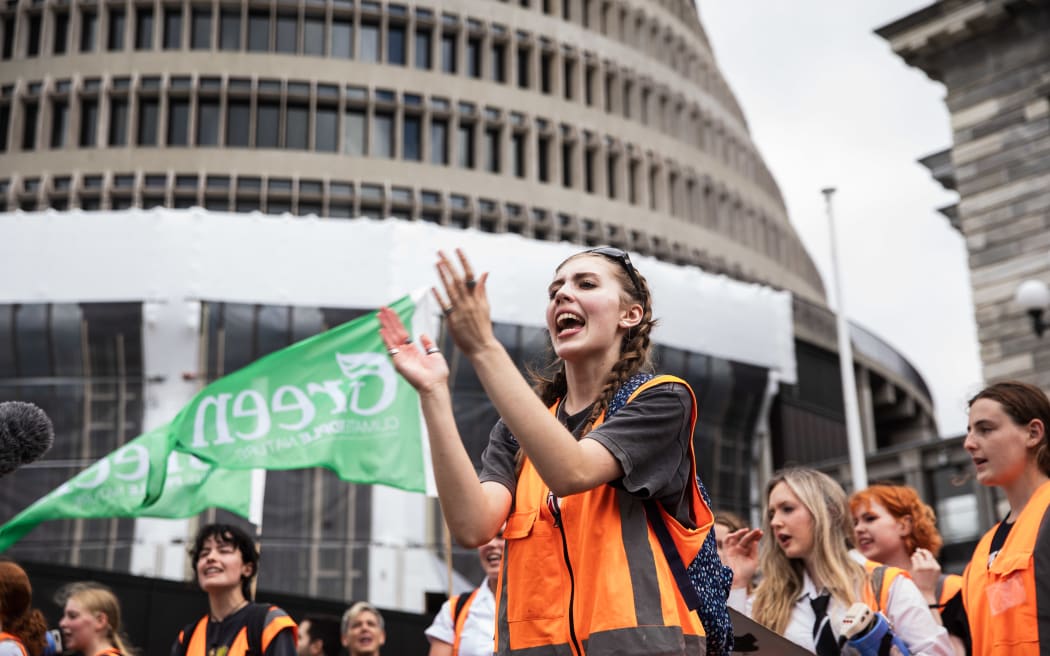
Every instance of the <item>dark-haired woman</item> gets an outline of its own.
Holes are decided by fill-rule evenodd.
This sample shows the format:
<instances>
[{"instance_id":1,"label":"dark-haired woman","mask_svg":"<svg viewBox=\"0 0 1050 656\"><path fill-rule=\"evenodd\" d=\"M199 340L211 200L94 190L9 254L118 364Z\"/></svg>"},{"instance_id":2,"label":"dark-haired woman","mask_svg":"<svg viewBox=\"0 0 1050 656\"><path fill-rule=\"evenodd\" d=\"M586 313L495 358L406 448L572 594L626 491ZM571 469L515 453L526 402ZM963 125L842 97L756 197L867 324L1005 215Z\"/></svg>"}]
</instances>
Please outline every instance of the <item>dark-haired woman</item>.
<instances>
[{"instance_id":1,"label":"dark-haired woman","mask_svg":"<svg viewBox=\"0 0 1050 656\"><path fill-rule=\"evenodd\" d=\"M233 525L213 524L204 527L198 532L190 554L198 584L208 595L209 613L181 630L172 648L171 656L244 656L250 652L267 656L296 656L298 638L296 624L283 610L273 605L252 602L251 584L258 571L259 556L253 541L247 533Z\"/></svg>"},{"instance_id":2,"label":"dark-haired woman","mask_svg":"<svg viewBox=\"0 0 1050 656\"><path fill-rule=\"evenodd\" d=\"M24 570L14 562L0 560L0 656L39 656L44 652L46 645L45 635L47 628L45 619L40 611L32 607L32 587Z\"/></svg>"},{"instance_id":3,"label":"dark-haired woman","mask_svg":"<svg viewBox=\"0 0 1050 656\"><path fill-rule=\"evenodd\" d=\"M692 437L696 414L694 394L684 380L649 375L650 337L654 324L651 294L645 280L622 250L605 247L577 253L559 264L548 287L546 323L555 357L550 378L538 380L534 391L494 335L486 292L487 273L476 277L466 257L458 251L458 264L440 253L437 267L444 291L434 290L455 345L470 362L501 418L491 432L480 476L475 472L455 425L446 361L425 334L415 347L399 318L388 308L380 312L381 333L396 368L419 392L431 442L434 471L443 512L453 535L464 546L480 546L496 535L505 521L505 560L496 597L496 654L620 654L626 656L702 654L706 635L696 615L688 609L668 563L668 553L688 565L699 550L713 519L696 486ZM664 551L655 534L657 524L668 528L680 547Z\"/></svg>"},{"instance_id":4,"label":"dark-haired woman","mask_svg":"<svg viewBox=\"0 0 1050 656\"><path fill-rule=\"evenodd\" d=\"M974 655L1021 655L1050 654L1050 512L1050 450L1046 430L1050 422L1050 401L1040 388L1022 382L1002 382L987 387L970 400L968 433L963 444L974 462L978 483L999 487L1005 495L1010 509L1006 517L981 539L964 574L963 599L969 621Z\"/></svg>"}]
</instances>

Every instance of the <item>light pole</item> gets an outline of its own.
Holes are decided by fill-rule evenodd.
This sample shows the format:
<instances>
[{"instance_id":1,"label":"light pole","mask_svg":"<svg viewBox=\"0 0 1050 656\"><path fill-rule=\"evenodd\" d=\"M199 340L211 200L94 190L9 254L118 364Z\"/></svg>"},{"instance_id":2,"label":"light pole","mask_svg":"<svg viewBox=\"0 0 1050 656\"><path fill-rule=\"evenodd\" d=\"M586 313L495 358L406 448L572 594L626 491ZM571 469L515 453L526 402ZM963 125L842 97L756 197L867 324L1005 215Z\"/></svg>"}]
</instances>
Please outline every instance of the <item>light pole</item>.
<instances>
[{"instance_id":1,"label":"light pole","mask_svg":"<svg viewBox=\"0 0 1050 656\"><path fill-rule=\"evenodd\" d=\"M845 414L849 461L853 482L853 491L863 490L868 486L865 455L863 445L854 371L851 343L848 321L844 304L840 270L838 261L836 233L832 207L832 198L836 188L829 187L821 190L825 200L829 230L830 249L835 295L837 333L841 380Z\"/></svg>"},{"instance_id":2,"label":"light pole","mask_svg":"<svg viewBox=\"0 0 1050 656\"><path fill-rule=\"evenodd\" d=\"M1050 290L1044 281L1037 279L1029 279L1022 282L1018 287L1015 294L1015 301L1030 315L1033 331L1040 339L1048 326L1043 313L1050 308Z\"/></svg>"}]
</instances>

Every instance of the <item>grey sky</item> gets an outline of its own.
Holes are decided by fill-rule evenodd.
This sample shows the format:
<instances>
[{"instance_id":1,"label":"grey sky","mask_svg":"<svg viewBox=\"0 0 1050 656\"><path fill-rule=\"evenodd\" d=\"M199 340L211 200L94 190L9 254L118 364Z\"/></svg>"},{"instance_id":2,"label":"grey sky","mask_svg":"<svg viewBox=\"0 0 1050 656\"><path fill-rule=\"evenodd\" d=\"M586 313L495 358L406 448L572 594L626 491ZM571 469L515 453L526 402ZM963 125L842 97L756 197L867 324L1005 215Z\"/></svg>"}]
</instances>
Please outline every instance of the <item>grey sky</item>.
<instances>
[{"instance_id":1,"label":"grey sky","mask_svg":"<svg viewBox=\"0 0 1050 656\"><path fill-rule=\"evenodd\" d=\"M951 135L943 88L893 54L887 43L872 30L930 3L926 0L834 1L803 0L794 2L699 0L700 15L721 68L744 110L755 142L782 190L792 222L822 274L831 301L834 297L823 187L836 187L834 207L847 315L897 348L923 375L933 394L940 434L950 436L965 431L965 400L982 385L964 240L935 209L955 201L955 195L942 189L916 159L950 146Z\"/></svg>"}]
</instances>

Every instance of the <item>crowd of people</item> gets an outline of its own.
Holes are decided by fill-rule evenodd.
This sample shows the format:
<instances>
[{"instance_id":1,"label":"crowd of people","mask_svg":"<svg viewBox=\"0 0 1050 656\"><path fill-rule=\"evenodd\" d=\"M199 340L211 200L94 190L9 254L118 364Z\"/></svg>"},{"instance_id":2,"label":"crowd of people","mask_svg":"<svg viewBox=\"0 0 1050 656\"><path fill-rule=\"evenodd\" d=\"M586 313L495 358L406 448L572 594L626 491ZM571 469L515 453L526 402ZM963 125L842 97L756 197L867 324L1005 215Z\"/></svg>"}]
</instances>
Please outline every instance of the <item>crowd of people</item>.
<instances>
[{"instance_id":1,"label":"crowd of people","mask_svg":"<svg viewBox=\"0 0 1050 656\"><path fill-rule=\"evenodd\" d=\"M945 575L936 559L942 544L932 511L911 487L883 484L848 493L821 471L799 467L778 471L766 485L761 526L753 528L734 514L712 511L699 483L692 441L698 406L688 382L652 371L651 332L656 323L650 287L623 250L601 246L572 255L558 266L549 287L545 320L552 348L550 365L526 378L494 335L486 294L487 274L476 275L464 253L437 256L440 287L433 290L456 348L469 361L500 416L476 472L455 423L447 362L431 335L412 336L392 309L379 310L380 333L395 368L419 393L441 505L449 529L460 545L476 547L486 577L476 591L447 600L426 632L430 656L540 656L729 654L733 632L720 630L727 605L816 655L1050 654L1050 456L1046 428L1050 423L1050 401L1038 387L1018 382L993 383L970 400L966 448L981 484L1001 488L1010 510L980 541L963 575ZM387 637L379 609L357 602L340 618L308 615L298 623L277 606L251 601L259 554L251 537L233 525L208 525L199 531L190 553L197 582L208 598L208 613L183 627L172 645L171 656L291 656L378 655ZM77 583L64 589L61 634L65 647L89 656L135 654L123 634L116 596L99 584ZM28 577L15 563L0 563L0 656L40 656L47 652L46 623L32 605ZM697 562L717 564L713 576L690 576ZM721 562L733 572L731 590L722 586Z\"/></svg>"}]
</instances>

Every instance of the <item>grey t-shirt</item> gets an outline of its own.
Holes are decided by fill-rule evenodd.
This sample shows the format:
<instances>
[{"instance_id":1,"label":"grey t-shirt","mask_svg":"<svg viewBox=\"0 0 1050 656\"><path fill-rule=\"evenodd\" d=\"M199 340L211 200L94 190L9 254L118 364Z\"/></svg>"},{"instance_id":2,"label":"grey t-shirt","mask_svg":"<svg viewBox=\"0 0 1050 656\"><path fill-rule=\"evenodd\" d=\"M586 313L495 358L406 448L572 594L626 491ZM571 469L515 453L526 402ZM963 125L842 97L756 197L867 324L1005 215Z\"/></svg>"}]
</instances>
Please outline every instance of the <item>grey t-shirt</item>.
<instances>
[{"instance_id":1,"label":"grey t-shirt","mask_svg":"<svg viewBox=\"0 0 1050 656\"><path fill-rule=\"evenodd\" d=\"M584 439L594 439L604 446L619 462L624 472L624 477L609 483L642 500L656 499L685 526L695 526L690 518L686 484L691 482L689 454L691 435L690 417L692 402L689 390L681 383L664 383L645 390L606 421L586 435ZM516 487L516 456L518 443L501 419L492 429L489 443L482 455L481 481L495 481L505 486L513 494ZM590 413L589 408L567 418L559 409L558 419L580 439L579 432Z\"/></svg>"}]
</instances>

